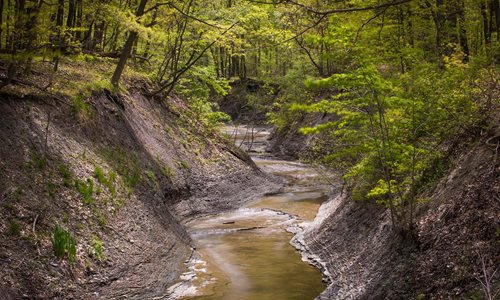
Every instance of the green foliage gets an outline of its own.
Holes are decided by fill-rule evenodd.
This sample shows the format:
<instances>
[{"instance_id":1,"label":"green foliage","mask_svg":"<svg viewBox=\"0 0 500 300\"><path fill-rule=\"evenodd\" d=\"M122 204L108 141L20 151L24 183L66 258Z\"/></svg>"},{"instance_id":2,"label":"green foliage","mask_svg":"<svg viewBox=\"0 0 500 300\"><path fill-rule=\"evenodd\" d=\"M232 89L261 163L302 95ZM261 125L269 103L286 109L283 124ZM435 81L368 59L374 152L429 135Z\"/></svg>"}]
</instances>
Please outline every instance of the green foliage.
<instances>
[{"instance_id":1,"label":"green foliage","mask_svg":"<svg viewBox=\"0 0 500 300\"><path fill-rule=\"evenodd\" d=\"M21 232L22 228L22 226L20 222L16 219L11 219L9 222L8 229L7 233L12 236L19 236Z\"/></svg>"},{"instance_id":2,"label":"green foliage","mask_svg":"<svg viewBox=\"0 0 500 300\"><path fill-rule=\"evenodd\" d=\"M78 179L75 180L75 187L77 191L81 194L83 202L85 205L89 205L93 203L94 184L93 180L91 178L87 178L86 181L85 181Z\"/></svg>"},{"instance_id":3,"label":"green foliage","mask_svg":"<svg viewBox=\"0 0 500 300\"><path fill-rule=\"evenodd\" d=\"M114 91L115 89L111 83L106 79L99 79L92 81L83 87L83 91L87 94L91 94L91 92L97 93L101 92L105 90Z\"/></svg>"},{"instance_id":4,"label":"green foliage","mask_svg":"<svg viewBox=\"0 0 500 300\"><path fill-rule=\"evenodd\" d=\"M32 150L30 153L30 160L26 163L26 167L30 169L38 170L39 171L45 169L47 162L44 156L39 153L35 150Z\"/></svg>"},{"instance_id":5,"label":"green foliage","mask_svg":"<svg viewBox=\"0 0 500 300\"><path fill-rule=\"evenodd\" d=\"M112 162L114 168L121 177L124 184L129 190L133 189L139 182L141 178L141 174L142 170L137 154L133 152L127 152L120 148L118 147L104 151L104 155L105 155L108 161ZM116 178L116 174L110 173L108 178Z\"/></svg>"},{"instance_id":6,"label":"green foliage","mask_svg":"<svg viewBox=\"0 0 500 300\"><path fill-rule=\"evenodd\" d=\"M71 97L72 112L74 116L79 118L83 120L87 120L92 117L93 112L90 105L84 99L83 95L81 93Z\"/></svg>"},{"instance_id":7,"label":"green foliage","mask_svg":"<svg viewBox=\"0 0 500 300\"><path fill-rule=\"evenodd\" d=\"M218 108L216 104L209 101L209 97L213 94L223 96L227 95L230 89L229 81L224 78L217 77L213 66L205 67L194 66L190 71L187 76L179 81L176 91L187 99L189 107L194 113L196 115L196 119L200 121L204 127L204 129L210 131L222 123L231 121L231 117L225 113L218 111Z\"/></svg>"},{"instance_id":8,"label":"green foliage","mask_svg":"<svg viewBox=\"0 0 500 300\"><path fill-rule=\"evenodd\" d=\"M97 210L95 213L99 227L104 230L106 227L107 223L107 219L105 213L101 211Z\"/></svg>"},{"instance_id":9,"label":"green foliage","mask_svg":"<svg viewBox=\"0 0 500 300\"><path fill-rule=\"evenodd\" d=\"M322 160L337 169L345 170L345 179L351 186L354 199L371 199L390 208L396 225L407 229L411 224L416 200L415 195L419 188L438 178L444 170L442 156L437 146L445 139L457 134L463 128L473 129L481 124L483 116L479 114L475 103L469 93L468 78L474 72L463 66L458 67L450 65L444 71L428 65L422 65L399 77L384 77L374 65L368 65L346 73L335 74L327 78L307 81L307 86L314 89L322 89L333 87L338 91L330 100L324 100L308 104L292 104L290 110L311 113L326 113L338 115L338 120L300 129L303 134L327 133L335 141L333 147Z\"/></svg>"},{"instance_id":10,"label":"green foliage","mask_svg":"<svg viewBox=\"0 0 500 300\"><path fill-rule=\"evenodd\" d=\"M115 185L117 174L111 171L108 173L108 177L105 184L111 194L112 197L116 197L117 192L116 191Z\"/></svg>"},{"instance_id":11,"label":"green foliage","mask_svg":"<svg viewBox=\"0 0 500 300\"><path fill-rule=\"evenodd\" d=\"M102 261L104 258L104 245L103 241L98 238L99 237L94 237L92 240L92 253L95 257L97 260Z\"/></svg>"},{"instance_id":12,"label":"green foliage","mask_svg":"<svg viewBox=\"0 0 500 300\"><path fill-rule=\"evenodd\" d=\"M57 193L57 186L53 183L49 181L50 182L47 182L46 190L47 194L50 198L55 199L55 197Z\"/></svg>"},{"instance_id":13,"label":"green foliage","mask_svg":"<svg viewBox=\"0 0 500 300\"><path fill-rule=\"evenodd\" d=\"M94 176L98 181L101 184L105 184L107 182L107 178L105 176L103 171L99 166L95 165L94 170Z\"/></svg>"},{"instance_id":14,"label":"green foliage","mask_svg":"<svg viewBox=\"0 0 500 300\"><path fill-rule=\"evenodd\" d=\"M321 162L344 171L356 198L375 201L389 206L394 215L407 223L406 208L412 210L416 191L436 180L446 166L438 163L444 155L439 148L443 141L464 131L474 134L481 130L498 109L498 63L500 59L500 30L493 25L498 18L494 5L487 5L487 1L412 1L371 9L364 8L380 5L381 1L301 1L299 5L283 1L272 1L273 5L249 1L188 1L175 0L157 4L151 2L110 0L98 2L81 1L77 11L71 4L60 11L53 4L37 6L30 3L22 10L14 0L3 5L0 15L16 15L2 20L3 35L0 44L0 58L13 74L29 73L37 65L47 69L47 61L54 61L69 77L65 83L50 80L49 89L70 91L72 112L81 121L90 119L94 111L89 99L94 91L113 90L108 80L115 60L105 58L126 44L133 44L133 55L124 51L122 57L130 57L127 82L135 86L138 78L154 81L145 85L151 90L175 92L187 101L189 108L177 113L183 125L195 126L202 134L211 133L218 125L231 119L209 100L225 97L230 90L230 82L238 78L243 82L248 78L267 83L246 99L247 108L256 115L266 114L279 131L293 131L313 113L317 120L328 116L329 121L301 130L303 134L320 134L322 140L314 145ZM108 154L129 193L140 180L142 172L137 156L121 149L114 149ZM96 169L96 180L116 195L114 177ZM46 161L35 153L27 165L34 170L44 170ZM75 185L87 202L92 201L88 183L77 181ZM72 185L72 174L59 170L66 186ZM70 71L61 67L65 62L64 58L71 58L76 66ZM90 66L89 76L74 76L85 70L79 66ZM135 15L141 2L145 5L143 16ZM170 170L161 170L167 178L175 175ZM185 140L183 146L190 149L194 142ZM333 13L346 8L352 9L351 13ZM179 163L179 168L188 169L187 163ZM333 12L318 15L313 11ZM136 34L138 39L125 42Z\"/></svg>"},{"instance_id":15,"label":"green foliage","mask_svg":"<svg viewBox=\"0 0 500 300\"><path fill-rule=\"evenodd\" d=\"M73 185L73 174L69 167L64 164L61 164L59 167L59 173L61 176L63 180L63 185L67 187L69 187Z\"/></svg>"},{"instance_id":16,"label":"green foliage","mask_svg":"<svg viewBox=\"0 0 500 300\"><path fill-rule=\"evenodd\" d=\"M426 296L424 295L426 294L421 293L416 296L416 300L424 300Z\"/></svg>"},{"instance_id":17,"label":"green foliage","mask_svg":"<svg viewBox=\"0 0 500 300\"><path fill-rule=\"evenodd\" d=\"M231 117L227 114L223 112L219 111L215 111L207 114L206 117L208 124L212 126L218 125L223 123L227 123L232 121Z\"/></svg>"},{"instance_id":18,"label":"green foliage","mask_svg":"<svg viewBox=\"0 0 500 300\"><path fill-rule=\"evenodd\" d=\"M95 165L94 170L94 176L100 184L106 187L111 194L112 198L116 197L116 189L115 187L116 175L114 172L110 172L107 176L102 169L102 168L97 165Z\"/></svg>"},{"instance_id":19,"label":"green foliage","mask_svg":"<svg viewBox=\"0 0 500 300\"><path fill-rule=\"evenodd\" d=\"M169 178L171 178L175 177L175 172L171 167L167 166L162 166L161 169L162 174L166 177Z\"/></svg>"},{"instance_id":20,"label":"green foliage","mask_svg":"<svg viewBox=\"0 0 500 300\"><path fill-rule=\"evenodd\" d=\"M190 168L189 164L185 161L181 160L182 161L178 161L177 163L180 168L184 169L189 170Z\"/></svg>"},{"instance_id":21,"label":"green foliage","mask_svg":"<svg viewBox=\"0 0 500 300\"><path fill-rule=\"evenodd\" d=\"M155 173L154 172L150 170L147 170L143 173L145 173L148 179L153 186L157 189L161 188L157 178Z\"/></svg>"},{"instance_id":22,"label":"green foliage","mask_svg":"<svg viewBox=\"0 0 500 300\"><path fill-rule=\"evenodd\" d=\"M66 255L70 262L74 262L76 259L76 239L70 234L68 230L64 228L59 225L56 225L53 231L52 244L55 256L59 258L64 258Z\"/></svg>"}]
</instances>

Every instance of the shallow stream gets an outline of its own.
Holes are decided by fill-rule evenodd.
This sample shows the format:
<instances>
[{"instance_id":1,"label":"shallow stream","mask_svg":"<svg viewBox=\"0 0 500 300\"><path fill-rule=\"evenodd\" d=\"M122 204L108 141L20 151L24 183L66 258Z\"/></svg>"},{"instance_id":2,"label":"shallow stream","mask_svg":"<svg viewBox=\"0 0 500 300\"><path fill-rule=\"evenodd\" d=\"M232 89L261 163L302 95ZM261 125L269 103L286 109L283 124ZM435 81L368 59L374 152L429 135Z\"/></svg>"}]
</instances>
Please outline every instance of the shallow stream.
<instances>
[{"instance_id":1,"label":"shallow stream","mask_svg":"<svg viewBox=\"0 0 500 300\"><path fill-rule=\"evenodd\" d=\"M235 143L245 149L250 151L252 158L263 171L282 177L286 184L280 193L266 196L237 210L195 220L187 224L189 231L196 246L196 250L187 265L189 270L181 276L182 281L170 289L173 299L186 299L213 300L217 299L234 300L283 300L294 299L301 300L314 299L325 288L319 271L301 259L301 255L290 243L293 233L301 230L314 219L321 204L325 201L328 187L322 180L322 176L314 169L302 163L279 160L271 157L264 151L269 130L264 128L254 129L254 139L248 138L249 128L243 125L238 128L228 127L224 130L233 136Z\"/></svg>"}]
</instances>

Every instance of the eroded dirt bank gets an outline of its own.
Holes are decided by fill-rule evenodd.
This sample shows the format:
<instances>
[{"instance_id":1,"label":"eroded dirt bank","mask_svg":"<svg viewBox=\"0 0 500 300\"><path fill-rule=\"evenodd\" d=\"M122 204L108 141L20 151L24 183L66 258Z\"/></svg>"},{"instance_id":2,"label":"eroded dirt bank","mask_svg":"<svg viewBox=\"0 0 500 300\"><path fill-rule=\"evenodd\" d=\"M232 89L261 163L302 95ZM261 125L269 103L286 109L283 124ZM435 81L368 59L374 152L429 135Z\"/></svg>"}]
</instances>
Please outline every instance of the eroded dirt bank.
<instances>
[{"instance_id":1,"label":"eroded dirt bank","mask_svg":"<svg viewBox=\"0 0 500 300\"><path fill-rule=\"evenodd\" d=\"M322 206L313 226L295 238L294 243L305 252L310 261L322 268L328 287L317 299L485 299L486 295L481 283L491 279L490 292L494 293L500 289L498 276L492 277L500 264L500 201L498 197L500 190L500 173L498 151L499 126L494 126L491 131L476 139L472 147L460 147L448 170L435 188L420 195L426 202L421 204L417 220L416 237L404 239L392 229L389 213L386 209L371 203L361 203L352 201L347 193L339 190Z\"/></svg>"},{"instance_id":2,"label":"eroded dirt bank","mask_svg":"<svg viewBox=\"0 0 500 300\"><path fill-rule=\"evenodd\" d=\"M21 297L29 298L142 299L166 296L168 287L178 278L182 263L191 255L191 240L181 223L195 217L236 207L278 187L275 182L257 170L243 153L223 142L219 136L206 130L196 122L182 101L176 98L148 100L138 91L123 95L98 94L93 96L87 114L76 109L69 99L4 94L0 96L0 215L0 275L1 279L0 294L15 299ZM69 231L76 240L76 260L73 264L54 257L51 241L53 230L57 224Z\"/></svg>"}]
</instances>

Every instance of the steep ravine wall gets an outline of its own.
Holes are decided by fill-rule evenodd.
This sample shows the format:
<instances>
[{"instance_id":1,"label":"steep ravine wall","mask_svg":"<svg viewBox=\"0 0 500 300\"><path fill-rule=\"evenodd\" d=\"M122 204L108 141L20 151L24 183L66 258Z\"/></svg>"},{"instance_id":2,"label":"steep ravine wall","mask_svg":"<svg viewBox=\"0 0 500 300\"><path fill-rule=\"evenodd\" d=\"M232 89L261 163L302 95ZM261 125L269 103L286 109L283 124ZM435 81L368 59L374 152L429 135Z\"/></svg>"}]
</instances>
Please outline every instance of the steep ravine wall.
<instances>
[{"instance_id":1,"label":"steep ravine wall","mask_svg":"<svg viewBox=\"0 0 500 300\"><path fill-rule=\"evenodd\" d=\"M0 294L10 298L91 299L149 299L165 295L167 287L177 280L182 264L191 254L191 240L181 224L187 220L202 215L236 207L260 194L274 190L279 186L249 164L245 155L223 143L220 137L207 131L199 124L181 100L174 97L167 99L147 99L138 91L127 94L113 95L106 93L95 94L90 101L90 113L83 114L68 99L46 96L0 94L0 269ZM77 240L77 260L73 263L54 257L51 242L52 232L57 223L68 230ZM100 240L104 249L100 258L96 251Z\"/></svg>"},{"instance_id":2,"label":"steep ravine wall","mask_svg":"<svg viewBox=\"0 0 500 300\"><path fill-rule=\"evenodd\" d=\"M348 193L334 193L330 200L323 205L314 224L295 238L294 244L306 252L304 256L323 270L328 287L317 299L487 299L480 282L493 274L500 264L500 177L498 147L500 132L498 125L476 140L473 147L461 147L460 154L453 159L449 170L434 189L426 192L421 196L428 201L420 206L417 218L416 239L404 239L392 229L388 211L374 204L355 202L350 199ZM496 276L491 287L492 294L500 290L500 280Z\"/></svg>"}]
</instances>

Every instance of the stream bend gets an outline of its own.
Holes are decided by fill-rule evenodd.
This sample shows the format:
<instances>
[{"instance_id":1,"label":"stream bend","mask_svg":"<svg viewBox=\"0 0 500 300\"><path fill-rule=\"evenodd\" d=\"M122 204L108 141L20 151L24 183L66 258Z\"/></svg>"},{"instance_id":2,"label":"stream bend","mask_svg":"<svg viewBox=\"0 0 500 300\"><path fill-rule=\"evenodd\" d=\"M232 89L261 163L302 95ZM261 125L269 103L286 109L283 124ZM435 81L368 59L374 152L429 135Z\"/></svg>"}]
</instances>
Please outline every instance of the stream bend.
<instances>
[{"instance_id":1,"label":"stream bend","mask_svg":"<svg viewBox=\"0 0 500 300\"><path fill-rule=\"evenodd\" d=\"M294 300L315 299L325 288L320 271L302 260L299 252L290 244L293 234L301 231L313 221L320 206L327 199L328 185L321 180L323 176L310 166L298 162L281 160L271 157L265 150L270 131L266 128L254 128L253 139L249 137L250 128L246 126L232 127L227 126L225 130L227 134L231 134L236 144L251 153L252 158L263 171L284 178L285 185L280 193L263 197L236 210L193 220L187 224L188 230L196 246L196 250L187 263L187 271L183 273L178 283L169 289L170 295L168 299L186 299L213 300L217 299L234 300L275 299Z\"/></svg>"}]
</instances>

